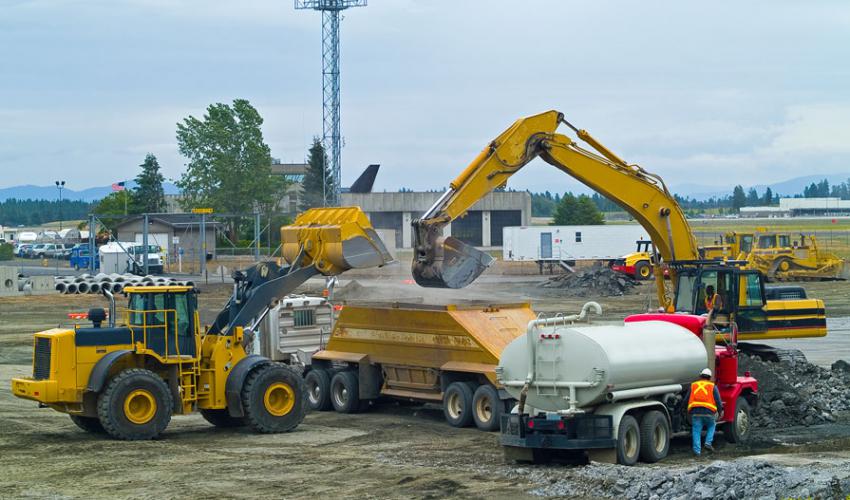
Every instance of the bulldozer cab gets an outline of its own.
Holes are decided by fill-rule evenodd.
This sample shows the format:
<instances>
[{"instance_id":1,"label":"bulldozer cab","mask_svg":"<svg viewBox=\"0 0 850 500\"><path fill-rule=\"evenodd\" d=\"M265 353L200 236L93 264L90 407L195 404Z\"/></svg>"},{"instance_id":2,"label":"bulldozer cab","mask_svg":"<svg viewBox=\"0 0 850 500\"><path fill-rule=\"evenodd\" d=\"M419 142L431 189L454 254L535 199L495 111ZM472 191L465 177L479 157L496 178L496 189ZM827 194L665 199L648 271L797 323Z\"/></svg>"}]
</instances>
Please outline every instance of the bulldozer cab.
<instances>
[{"instance_id":1,"label":"bulldozer cab","mask_svg":"<svg viewBox=\"0 0 850 500\"><path fill-rule=\"evenodd\" d=\"M146 350L164 360L173 359L185 360L196 358L198 354L199 331L196 293L192 287L184 286L151 286L147 287L129 287L125 289L129 297L126 323L132 332L135 343L142 342Z\"/></svg>"}]
</instances>

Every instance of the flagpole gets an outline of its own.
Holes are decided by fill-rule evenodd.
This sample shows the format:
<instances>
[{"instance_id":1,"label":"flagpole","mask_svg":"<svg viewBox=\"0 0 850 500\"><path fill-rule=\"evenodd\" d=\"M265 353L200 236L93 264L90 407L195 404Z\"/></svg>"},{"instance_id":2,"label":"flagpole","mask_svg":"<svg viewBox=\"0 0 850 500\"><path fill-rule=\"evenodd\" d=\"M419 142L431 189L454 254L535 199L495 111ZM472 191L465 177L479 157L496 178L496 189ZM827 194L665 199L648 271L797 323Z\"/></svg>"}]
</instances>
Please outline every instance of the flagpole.
<instances>
[{"instance_id":1,"label":"flagpole","mask_svg":"<svg viewBox=\"0 0 850 500\"><path fill-rule=\"evenodd\" d=\"M127 205L128 205L127 201L126 182L127 182L125 179L123 188L124 196L124 205L125 210L124 215L127 216L128 214L128 210Z\"/></svg>"}]
</instances>

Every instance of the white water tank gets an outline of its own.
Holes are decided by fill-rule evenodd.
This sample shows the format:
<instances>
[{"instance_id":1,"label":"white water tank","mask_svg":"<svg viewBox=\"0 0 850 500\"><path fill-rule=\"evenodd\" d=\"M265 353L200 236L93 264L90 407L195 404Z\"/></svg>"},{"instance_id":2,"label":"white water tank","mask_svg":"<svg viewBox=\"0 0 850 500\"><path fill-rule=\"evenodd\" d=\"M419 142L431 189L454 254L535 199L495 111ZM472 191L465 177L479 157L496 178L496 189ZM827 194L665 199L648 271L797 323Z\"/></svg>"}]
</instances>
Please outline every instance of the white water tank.
<instances>
[{"instance_id":1,"label":"white water tank","mask_svg":"<svg viewBox=\"0 0 850 500\"><path fill-rule=\"evenodd\" d=\"M533 334L535 357L534 383L527 393L526 403L532 407L547 411L565 410L570 407L568 382L592 386L576 388L575 407L582 408L609 401L609 394L619 391L677 384L688 384L698 378L701 370L707 366L706 350L700 339L686 328L665 321L648 321L609 326L580 326L570 325L538 328ZM498 369L499 377L512 397L519 399L521 388L516 382L525 381L528 374L529 356L526 334L512 341L502 352Z\"/></svg>"}]
</instances>

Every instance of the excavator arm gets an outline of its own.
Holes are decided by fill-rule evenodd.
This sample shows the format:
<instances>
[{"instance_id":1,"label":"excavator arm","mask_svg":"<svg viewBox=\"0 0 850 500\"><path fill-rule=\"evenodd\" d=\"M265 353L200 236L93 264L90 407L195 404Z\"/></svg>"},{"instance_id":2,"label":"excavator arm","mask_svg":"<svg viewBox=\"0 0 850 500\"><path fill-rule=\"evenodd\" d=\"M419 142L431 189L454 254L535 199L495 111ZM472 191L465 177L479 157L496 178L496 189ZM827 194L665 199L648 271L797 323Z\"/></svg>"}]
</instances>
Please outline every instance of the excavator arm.
<instances>
[{"instance_id":1,"label":"excavator arm","mask_svg":"<svg viewBox=\"0 0 850 500\"><path fill-rule=\"evenodd\" d=\"M413 276L419 285L429 287L460 288L472 282L493 261L488 255L451 237L441 237L442 229L453 220L464 215L476 201L500 186L532 160L538 157L620 205L647 230L661 260L667 263L700 260L696 241L683 212L661 178L635 165L627 163L593 138L590 134L571 125L559 111L548 112L520 119L490 143L451 184L449 188L421 218L413 222L415 252L413 266ZM670 303L664 292L661 261L655 263L660 302L665 306ZM579 139L591 147L593 151L583 148L569 137L556 131L562 123L573 130Z\"/></svg>"},{"instance_id":2,"label":"excavator arm","mask_svg":"<svg viewBox=\"0 0 850 500\"><path fill-rule=\"evenodd\" d=\"M275 303L315 275L334 276L353 268L380 267L392 261L391 256L365 214L357 207L311 209L299 215L292 224L281 228L282 254L288 265L279 267L275 262L261 262L243 271L233 272L234 288L232 296L207 333L212 334L226 334L236 327L242 327L261 321Z\"/></svg>"}]
</instances>

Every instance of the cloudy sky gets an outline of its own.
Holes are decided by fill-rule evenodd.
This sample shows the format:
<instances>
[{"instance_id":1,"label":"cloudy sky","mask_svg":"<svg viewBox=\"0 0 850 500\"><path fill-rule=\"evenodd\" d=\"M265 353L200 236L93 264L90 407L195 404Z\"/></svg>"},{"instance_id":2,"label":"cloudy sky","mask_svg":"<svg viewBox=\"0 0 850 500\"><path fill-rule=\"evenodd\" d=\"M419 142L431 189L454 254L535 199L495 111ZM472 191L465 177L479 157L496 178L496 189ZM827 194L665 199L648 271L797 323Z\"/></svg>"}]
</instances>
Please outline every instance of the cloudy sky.
<instances>
[{"instance_id":1,"label":"cloudy sky","mask_svg":"<svg viewBox=\"0 0 850 500\"><path fill-rule=\"evenodd\" d=\"M779 181L802 175L850 173L850 3L843 1L742 1L724 2L636 1L370 0L368 7L347 10L342 26L343 183L349 184L369 162L382 164L377 189L444 187L486 143L518 117L554 108L563 111L571 122L590 131L621 156L663 176L669 184L732 185ZM321 133L321 76L320 13L293 10L292 0L5 0L0 3L0 187L22 184L46 185L61 177L75 190L134 177L146 152L157 154L167 177L178 178L185 165L176 148L175 124L188 115L201 116L209 103L248 98L265 117L264 134L276 158L301 162L312 136ZM511 186L520 189L564 191L576 186L546 164L536 161L515 177Z\"/></svg>"}]
</instances>

